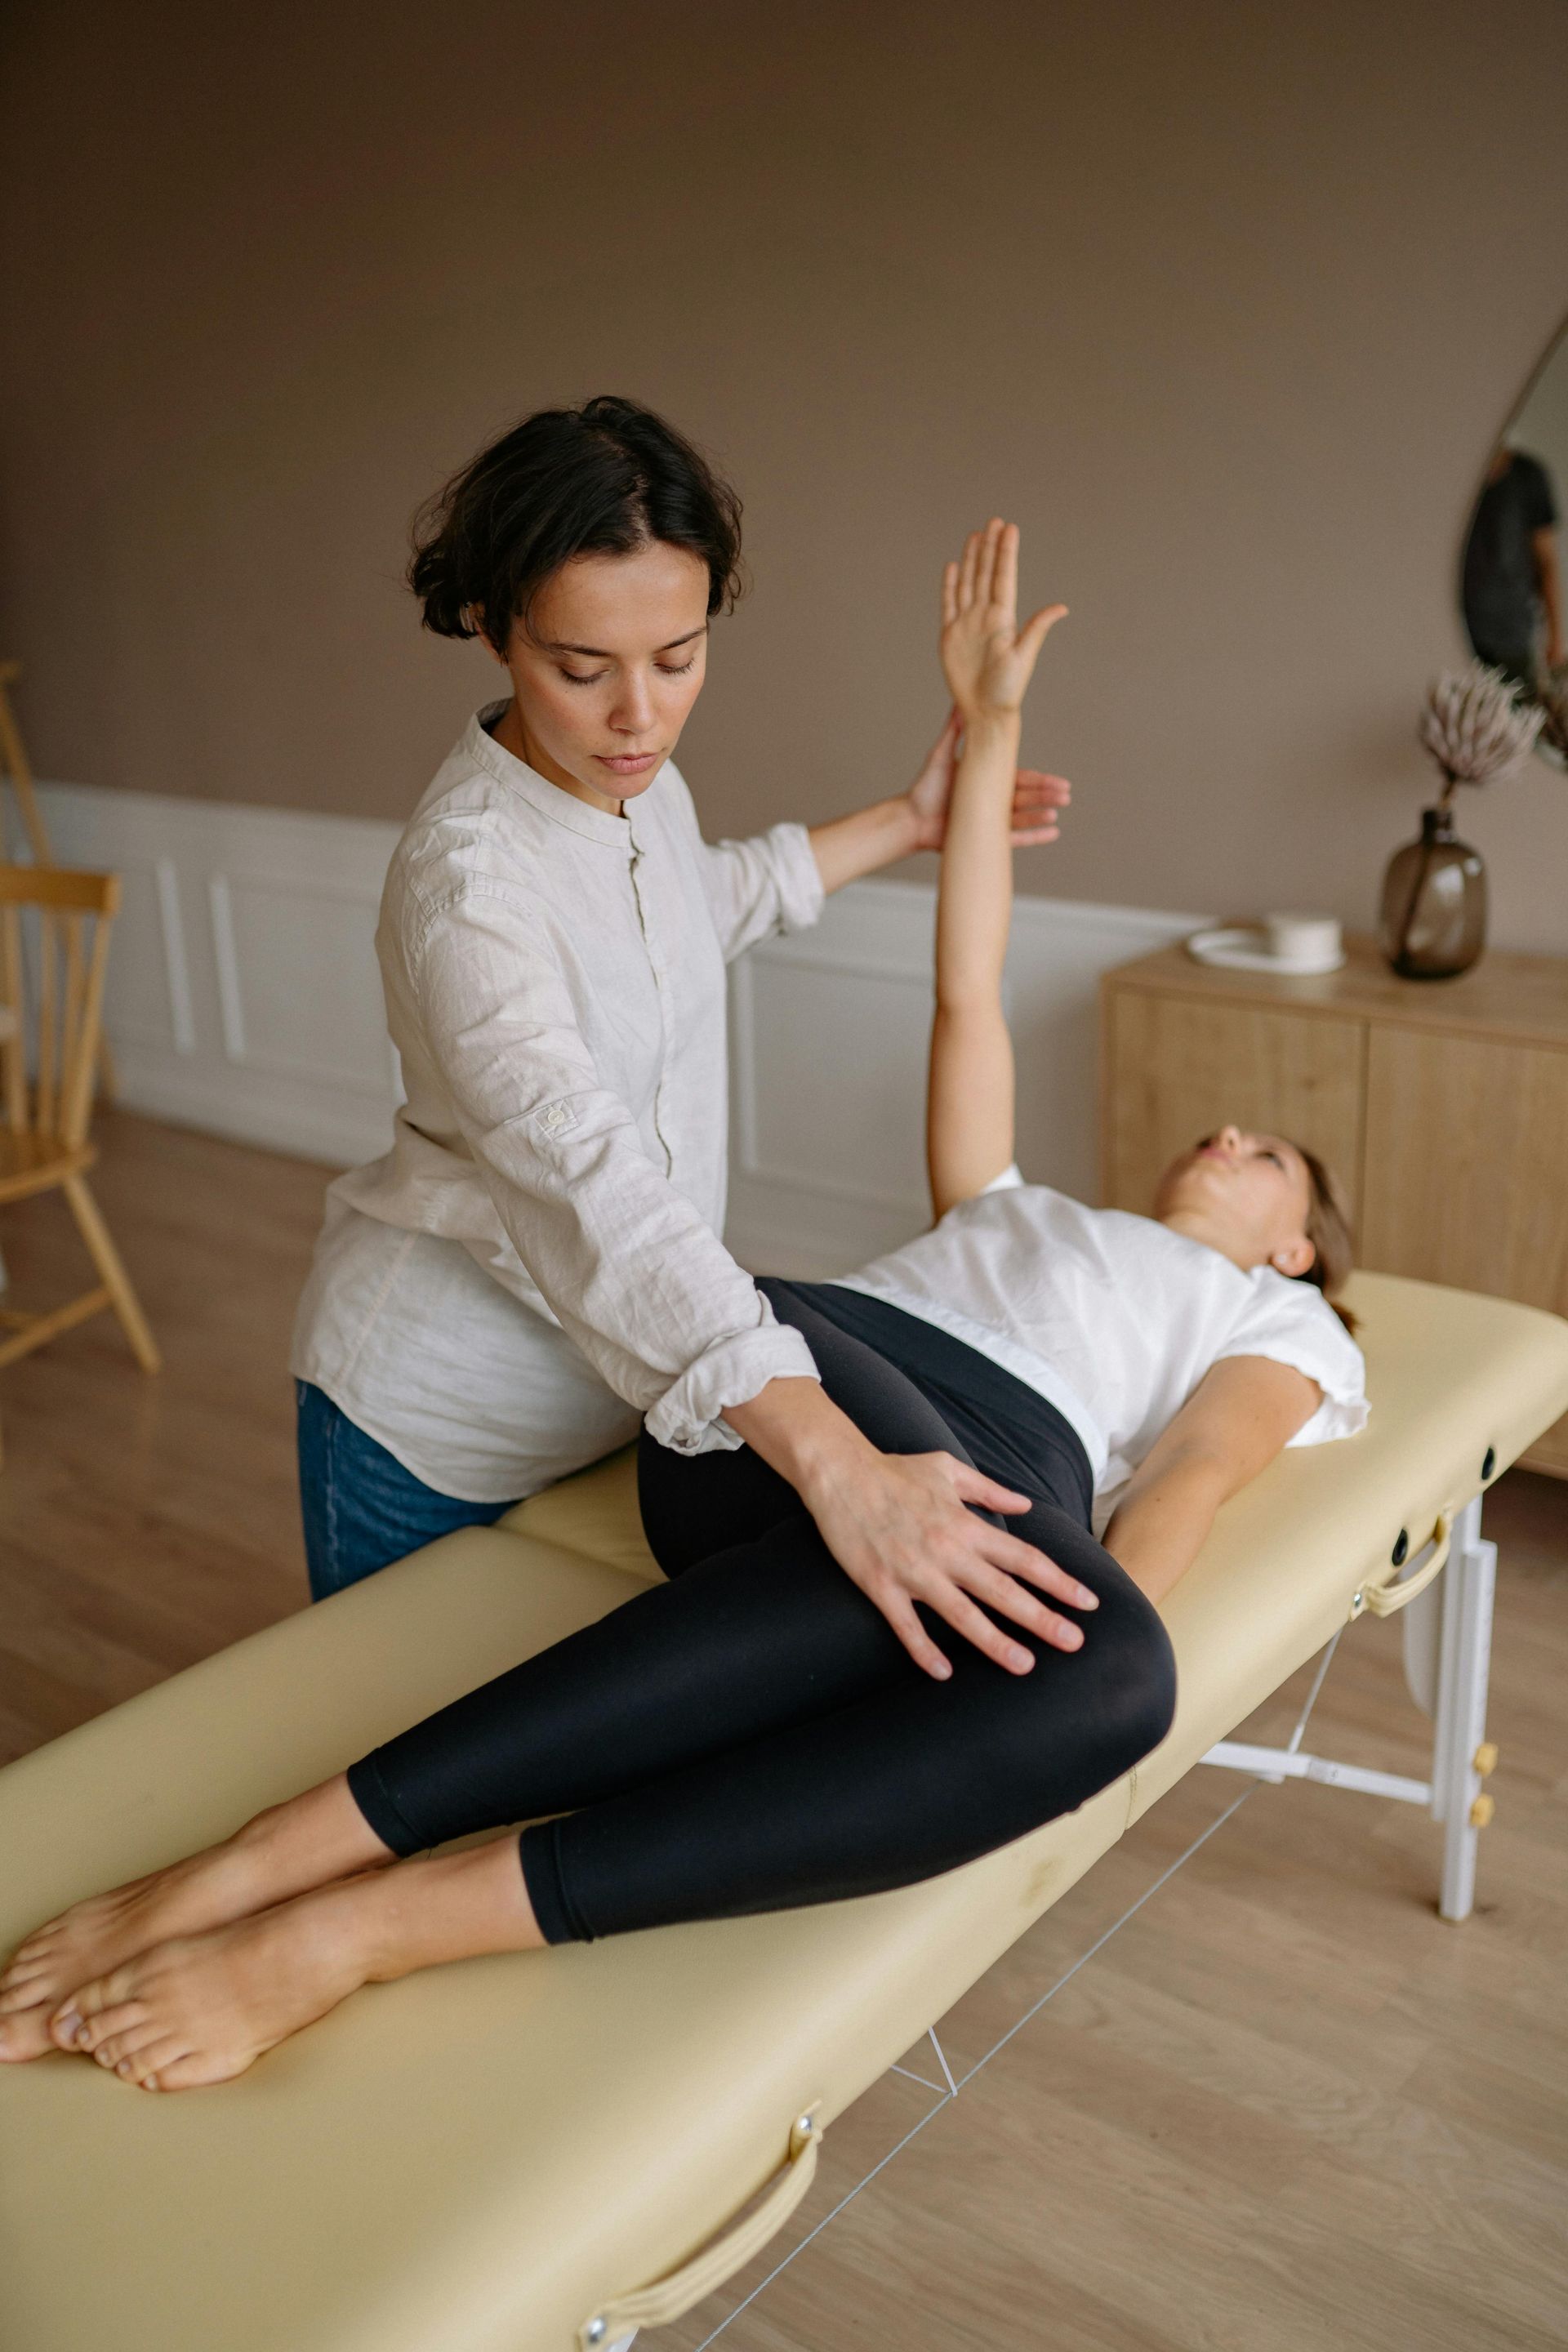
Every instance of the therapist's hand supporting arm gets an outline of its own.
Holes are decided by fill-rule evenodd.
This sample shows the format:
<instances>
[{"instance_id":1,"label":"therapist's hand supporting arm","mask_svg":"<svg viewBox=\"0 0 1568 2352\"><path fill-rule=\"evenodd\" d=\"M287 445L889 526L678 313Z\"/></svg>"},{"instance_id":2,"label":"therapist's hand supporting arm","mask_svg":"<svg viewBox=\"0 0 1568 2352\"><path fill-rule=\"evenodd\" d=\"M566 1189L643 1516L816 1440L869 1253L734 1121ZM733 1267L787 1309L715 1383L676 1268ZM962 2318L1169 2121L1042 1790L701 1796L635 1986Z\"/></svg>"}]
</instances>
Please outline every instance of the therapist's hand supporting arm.
<instances>
[{"instance_id":1,"label":"therapist's hand supporting arm","mask_svg":"<svg viewBox=\"0 0 1568 2352\"><path fill-rule=\"evenodd\" d=\"M963 719L955 707L908 791L845 817L810 829L809 838L826 891L830 892L911 854L942 849L963 730ZM1058 838L1057 813L1070 800L1070 788L1064 779L1030 769L1016 769L1013 781L1010 839L1014 848L1048 843Z\"/></svg>"},{"instance_id":2,"label":"therapist's hand supporting arm","mask_svg":"<svg viewBox=\"0 0 1568 2352\"><path fill-rule=\"evenodd\" d=\"M951 1663L923 1627L914 1604L921 1603L1005 1670L1021 1675L1033 1669L1034 1656L984 1612L980 1601L1059 1649L1075 1650L1084 1639L1080 1627L1045 1606L1027 1587L1033 1585L1081 1611L1097 1606L1095 1596L1038 1550L976 1515L1026 1511L1030 1501L948 1454L881 1454L813 1381L779 1378L744 1405L726 1407L725 1419L740 1436L797 1489L835 1559L885 1616L917 1664L939 1680L951 1676Z\"/></svg>"}]
</instances>

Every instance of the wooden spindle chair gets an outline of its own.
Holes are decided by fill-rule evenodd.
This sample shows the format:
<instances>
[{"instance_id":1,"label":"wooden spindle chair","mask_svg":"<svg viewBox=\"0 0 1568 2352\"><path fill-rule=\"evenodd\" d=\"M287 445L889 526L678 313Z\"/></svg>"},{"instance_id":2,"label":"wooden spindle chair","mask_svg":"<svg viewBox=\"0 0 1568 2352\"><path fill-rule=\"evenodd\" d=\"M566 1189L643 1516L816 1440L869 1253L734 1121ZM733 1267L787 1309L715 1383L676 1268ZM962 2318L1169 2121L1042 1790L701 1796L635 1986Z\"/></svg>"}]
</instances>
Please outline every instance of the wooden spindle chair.
<instances>
[{"instance_id":1,"label":"wooden spindle chair","mask_svg":"<svg viewBox=\"0 0 1568 2352\"><path fill-rule=\"evenodd\" d=\"M51 867L55 861L21 731L10 698L10 690L22 677L22 665L15 660L0 661L0 789L8 784L17 810L32 861L39 866ZM100 1034L97 1052L100 1082L106 1097L112 1097L116 1089L114 1066L107 1037ZM0 860L5 855L4 807L0 805Z\"/></svg>"},{"instance_id":2,"label":"wooden spindle chair","mask_svg":"<svg viewBox=\"0 0 1568 2352\"><path fill-rule=\"evenodd\" d=\"M119 876L0 864L0 1205L48 1190L63 1192L100 1279L98 1286L56 1308L32 1315L0 1308L0 1367L104 1309L114 1309L139 1364L153 1373L162 1361L139 1302L85 1177L98 1155L89 1138L110 934L121 893ZM24 953L24 915L36 913L35 957Z\"/></svg>"}]
</instances>

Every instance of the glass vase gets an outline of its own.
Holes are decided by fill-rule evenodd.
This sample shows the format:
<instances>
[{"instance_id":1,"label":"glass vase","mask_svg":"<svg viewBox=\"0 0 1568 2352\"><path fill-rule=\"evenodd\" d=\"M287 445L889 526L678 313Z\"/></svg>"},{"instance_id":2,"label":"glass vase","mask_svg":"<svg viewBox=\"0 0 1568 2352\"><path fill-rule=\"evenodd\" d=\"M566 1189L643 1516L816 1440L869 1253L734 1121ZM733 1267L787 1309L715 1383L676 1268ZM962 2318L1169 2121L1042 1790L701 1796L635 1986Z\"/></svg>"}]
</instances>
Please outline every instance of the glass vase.
<instances>
[{"instance_id":1,"label":"glass vase","mask_svg":"<svg viewBox=\"0 0 1568 2352\"><path fill-rule=\"evenodd\" d=\"M1485 866L1479 852L1455 836L1452 809L1442 805L1423 811L1421 837L1398 850L1387 866L1382 895L1379 931L1382 949L1396 973L1410 979L1446 978L1463 972L1477 961L1485 944L1487 890Z\"/></svg>"}]
</instances>

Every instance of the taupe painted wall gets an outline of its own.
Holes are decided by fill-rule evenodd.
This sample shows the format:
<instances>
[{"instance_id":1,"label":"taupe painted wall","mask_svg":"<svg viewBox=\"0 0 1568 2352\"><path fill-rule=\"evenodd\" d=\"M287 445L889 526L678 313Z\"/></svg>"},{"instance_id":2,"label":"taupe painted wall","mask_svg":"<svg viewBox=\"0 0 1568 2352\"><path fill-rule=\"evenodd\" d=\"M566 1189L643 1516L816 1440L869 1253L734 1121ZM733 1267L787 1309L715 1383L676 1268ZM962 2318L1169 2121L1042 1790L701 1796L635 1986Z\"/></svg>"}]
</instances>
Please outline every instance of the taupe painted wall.
<instances>
[{"instance_id":1,"label":"taupe painted wall","mask_svg":"<svg viewBox=\"0 0 1568 2352\"><path fill-rule=\"evenodd\" d=\"M682 757L713 830L833 812L900 781L942 713L931 645L935 571L964 526L996 505L1024 524L1028 592L1070 602L1030 719L1029 749L1078 782L1070 843L1022 861L1026 889L1227 911L1307 901L1365 920L1384 856L1413 826L1425 780L1412 716L1430 672L1459 652L1452 571L1472 483L1568 298L1568 22L1559 0L1029 0L1029 5L469 6L132 6L14 5L6 23L0 642L27 661L25 712L42 773L186 794L395 816L407 809L491 673L480 656L422 639L397 582L410 509L490 428L546 400L620 389L661 405L721 455L745 494L755 593L724 634ZM1466 815L1493 866L1498 940L1568 949L1568 784L1544 769Z\"/></svg>"}]
</instances>

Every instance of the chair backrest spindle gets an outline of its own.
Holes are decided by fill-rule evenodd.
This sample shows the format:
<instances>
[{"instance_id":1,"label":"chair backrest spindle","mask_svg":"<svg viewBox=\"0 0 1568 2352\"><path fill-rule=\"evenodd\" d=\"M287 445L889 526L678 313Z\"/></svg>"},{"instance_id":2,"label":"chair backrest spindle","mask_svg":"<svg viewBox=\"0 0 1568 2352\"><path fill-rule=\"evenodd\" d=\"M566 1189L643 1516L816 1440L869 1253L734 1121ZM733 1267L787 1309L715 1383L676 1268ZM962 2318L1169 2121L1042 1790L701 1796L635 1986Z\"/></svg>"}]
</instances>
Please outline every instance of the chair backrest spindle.
<instances>
[{"instance_id":1,"label":"chair backrest spindle","mask_svg":"<svg viewBox=\"0 0 1568 2352\"><path fill-rule=\"evenodd\" d=\"M73 1066L67 1074L62 1126L64 1139L73 1150L86 1141L99 1064L98 1051L111 920L107 914L95 920L90 955L87 962ZM79 916L71 919L79 924Z\"/></svg>"},{"instance_id":2,"label":"chair backrest spindle","mask_svg":"<svg viewBox=\"0 0 1568 2352\"><path fill-rule=\"evenodd\" d=\"M59 1042L57 1000L57 930L53 909L41 905L38 909L38 1005L35 1075L35 1125L41 1134L56 1131L56 1073Z\"/></svg>"},{"instance_id":3,"label":"chair backrest spindle","mask_svg":"<svg viewBox=\"0 0 1568 2352\"><path fill-rule=\"evenodd\" d=\"M9 1130L18 1135L26 1129L28 1116L26 1038L20 910L16 905L0 905L0 1009L5 1016L0 1026L0 1066L5 1081L5 1115Z\"/></svg>"},{"instance_id":4,"label":"chair backrest spindle","mask_svg":"<svg viewBox=\"0 0 1568 2352\"><path fill-rule=\"evenodd\" d=\"M87 1139L99 1049L110 929L121 898L119 877L53 868L0 866L0 1065L4 1118L14 1134L31 1130L78 1150ZM37 964L31 992L22 942L22 916L28 908L37 911Z\"/></svg>"}]
</instances>

